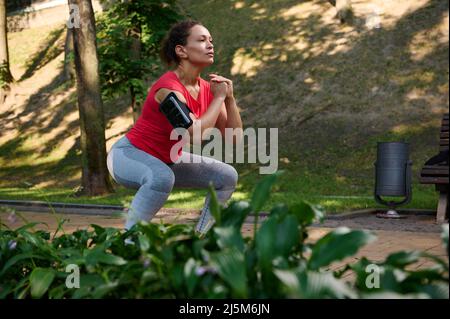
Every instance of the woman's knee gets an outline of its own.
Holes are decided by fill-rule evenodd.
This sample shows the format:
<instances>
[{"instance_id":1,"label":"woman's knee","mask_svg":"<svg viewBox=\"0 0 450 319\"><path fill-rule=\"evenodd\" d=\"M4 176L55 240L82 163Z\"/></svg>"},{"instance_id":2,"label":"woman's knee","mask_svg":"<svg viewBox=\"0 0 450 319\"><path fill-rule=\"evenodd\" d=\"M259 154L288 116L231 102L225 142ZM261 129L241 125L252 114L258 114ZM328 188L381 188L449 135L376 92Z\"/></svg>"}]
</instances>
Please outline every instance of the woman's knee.
<instances>
[{"instance_id":1,"label":"woman's knee","mask_svg":"<svg viewBox=\"0 0 450 319\"><path fill-rule=\"evenodd\" d=\"M175 177L173 172L168 168L169 169L160 170L156 170L152 172L150 178L147 178L144 184L151 188L151 189L159 192L170 193L172 190L173 186L175 182Z\"/></svg>"},{"instance_id":2,"label":"woman's knee","mask_svg":"<svg viewBox=\"0 0 450 319\"><path fill-rule=\"evenodd\" d=\"M222 171L222 178L223 184L222 189L235 189L237 185L238 179L238 173L234 167L228 164L222 164L224 165Z\"/></svg>"}]
</instances>

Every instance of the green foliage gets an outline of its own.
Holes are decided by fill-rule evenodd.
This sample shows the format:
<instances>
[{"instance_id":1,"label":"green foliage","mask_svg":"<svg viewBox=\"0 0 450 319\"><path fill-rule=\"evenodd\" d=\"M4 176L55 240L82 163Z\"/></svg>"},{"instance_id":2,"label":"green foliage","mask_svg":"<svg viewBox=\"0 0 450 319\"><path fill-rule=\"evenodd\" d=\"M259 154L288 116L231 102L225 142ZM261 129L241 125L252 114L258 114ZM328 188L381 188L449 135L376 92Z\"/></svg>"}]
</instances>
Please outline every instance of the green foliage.
<instances>
[{"instance_id":1,"label":"green foliage","mask_svg":"<svg viewBox=\"0 0 450 319\"><path fill-rule=\"evenodd\" d=\"M0 61L1 62L0 65L0 89L3 89L7 87L9 83L11 83L13 80L12 76L9 69L9 64L5 61Z\"/></svg>"},{"instance_id":2,"label":"green foliage","mask_svg":"<svg viewBox=\"0 0 450 319\"><path fill-rule=\"evenodd\" d=\"M45 268L35 268L30 275L30 279L31 295L34 298L40 298L47 291L55 277L55 273L53 269Z\"/></svg>"},{"instance_id":3,"label":"green foliage","mask_svg":"<svg viewBox=\"0 0 450 319\"><path fill-rule=\"evenodd\" d=\"M448 244L449 238L449 225L448 223L443 225L442 239L443 239L444 245L447 251L447 254L449 254L449 242Z\"/></svg>"},{"instance_id":4,"label":"green foliage","mask_svg":"<svg viewBox=\"0 0 450 319\"><path fill-rule=\"evenodd\" d=\"M100 66L100 74L102 82L102 93L105 98L110 98L123 94L131 94L135 96L138 102L142 102L145 97L147 90L145 80L150 78L159 71L158 53L161 40L172 24L181 18L177 11L175 0L164 1L160 0L116 1L105 0L101 2L107 7L104 13L97 21L97 31L98 51Z\"/></svg>"},{"instance_id":5,"label":"green foliage","mask_svg":"<svg viewBox=\"0 0 450 319\"><path fill-rule=\"evenodd\" d=\"M255 189L252 202L233 202L226 207L221 207L213 193L211 197L217 221L206 235L200 237L194 230L193 225L182 224L174 225L141 222L128 231L91 225L93 230L80 230L50 239L50 234L44 231L33 231L34 224L28 224L15 230L0 228L0 298L406 298L449 298L448 261L426 253L401 251L391 254L383 262L375 262L364 258L335 272L329 270L333 263L354 255L364 245L376 239L369 231L339 228L327 234L314 243L308 241L308 226L324 217L321 209L303 201L290 207L283 204L276 205L257 230L253 238L242 236L241 228L246 217L263 205L277 176L273 175L260 182ZM66 283L69 274L66 267L73 264L79 267L80 288L67 288ZM415 271L410 266L423 259L434 261L433 266ZM354 283L346 282L343 277L348 274L353 275ZM448 226L443 232L444 244L448 243ZM372 282L371 278L374 274L378 276Z\"/></svg>"},{"instance_id":6,"label":"green foliage","mask_svg":"<svg viewBox=\"0 0 450 319\"><path fill-rule=\"evenodd\" d=\"M351 231L349 228L341 227L327 234L316 243L309 263L310 268L316 270L333 262L341 260L356 253L359 248L372 241L375 240L375 236L365 231L357 230Z\"/></svg>"}]
</instances>

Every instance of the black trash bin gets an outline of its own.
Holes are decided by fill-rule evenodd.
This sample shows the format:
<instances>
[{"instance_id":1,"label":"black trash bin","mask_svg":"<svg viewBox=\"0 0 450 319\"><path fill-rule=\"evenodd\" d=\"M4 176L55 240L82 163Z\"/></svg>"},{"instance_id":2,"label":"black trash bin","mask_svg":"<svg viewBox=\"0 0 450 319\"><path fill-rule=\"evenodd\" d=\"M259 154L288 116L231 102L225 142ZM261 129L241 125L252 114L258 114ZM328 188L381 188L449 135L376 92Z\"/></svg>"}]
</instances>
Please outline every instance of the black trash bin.
<instances>
[{"instance_id":1,"label":"black trash bin","mask_svg":"<svg viewBox=\"0 0 450 319\"><path fill-rule=\"evenodd\" d=\"M375 200L379 203L388 206L392 211L397 206L403 205L409 203L412 195L411 182L411 171L412 161L409 160L409 144L402 142L378 142L377 147L377 157L375 165ZM386 201L382 199L382 196L405 197L398 202L394 201Z\"/></svg>"}]
</instances>

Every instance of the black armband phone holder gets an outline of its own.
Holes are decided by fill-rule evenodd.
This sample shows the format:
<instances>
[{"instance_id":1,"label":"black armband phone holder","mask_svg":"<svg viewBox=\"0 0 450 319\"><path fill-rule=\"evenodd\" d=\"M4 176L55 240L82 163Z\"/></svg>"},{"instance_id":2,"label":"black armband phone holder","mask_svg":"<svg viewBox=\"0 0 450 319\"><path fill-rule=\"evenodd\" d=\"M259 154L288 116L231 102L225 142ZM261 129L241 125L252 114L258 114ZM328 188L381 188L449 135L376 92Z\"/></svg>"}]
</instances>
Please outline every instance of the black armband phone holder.
<instances>
[{"instance_id":1,"label":"black armband phone holder","mask_svg":"<svg viewBox=\"0 0 450 319\"><path fill-rule=\"evenodd\" d=\"M174 92L170 92L167 96L160 104L159 109L166 117L174 128L178 128L181 127L186 129L190 127L193 123L192 119L190 118L189 113L192 113L188 106L184 103L180 101Z\"/></svg>"}]
</instances>

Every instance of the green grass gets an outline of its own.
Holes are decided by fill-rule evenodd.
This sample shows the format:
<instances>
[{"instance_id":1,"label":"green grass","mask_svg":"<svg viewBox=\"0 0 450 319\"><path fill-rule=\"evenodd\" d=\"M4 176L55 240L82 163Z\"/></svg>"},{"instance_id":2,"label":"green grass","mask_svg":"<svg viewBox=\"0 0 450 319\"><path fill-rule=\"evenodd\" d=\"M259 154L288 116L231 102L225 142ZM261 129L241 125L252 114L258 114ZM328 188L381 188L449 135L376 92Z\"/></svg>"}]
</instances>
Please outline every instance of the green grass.
<instances>
[{"instance_id":1,"label":"green grass","mask_svg":"<svg viewBox=\"0 0 450 319\"><path fill-rule=\"evenodd\" d=\"M303 175L303 176L294 175L285 172L274 187L270 198L263 209L268 209L278 203L283 203L291 205L303 200L322 206L326 212L331 214L345 212L353 210L378 207L385 207L376 203L369 185L366 192L348 192L348 189L340 187L338 183L320 176ZM74 197L75 189L59 188L0 188L0 199L33 200L51 202L79 203L129 206L135 191L116 186L116 193L103 196L89 197ZM174 189L164 207L168 208L197 209L202 208L207 191L201 190ZM400 208L436 209L437 199L437 194L431 186L414 184L412 200L409 204ZM255 174L244 178L231 198L235 200L245 200L249 201L252 188L244 185L252 185L257 182L260 177ZM402 198L389 198L398 201Z\"/></svg>"},{"instance_id":2,"label":"green grass","mask_svg":"<svg viewBox=\"0 0 450 319\"><path fill-rule=\"evenodd\" d=\"M377 206L373 198L374 166L377 141L404 141L410 143L413 166L413 199L408 208L436 209L438 196L432 185L420 185L417 178L422 164L437 153L441 113L448 109L448 40L437 37L432 31L439 27L448 11L448 2L431 0L427 4L410 10L391 26L371 31L322 19L321 13L328 10L328 2L270 1L209 1L206 5L201 1L181 0L187 14L202 21L213 35L217 56L216 63L204 73L217 72L233 79L237 99L245 127L278 127L279 133L279 168L285 171L276 186L266 208L278 202L290 204L302 199L321 205L332 213ZM17 114L19 134L0 144L0 198L105 204L128 205L135 191L118 187L115 194L90 198L72 196L79 183L80 167L80 152L79 139L65 148L67 153L57 152L68 138L80 135L76 120L61 126L62 119L76 108L74 95L56 104L51 99L71 86L56 81L35 94L24 106L16 106L0 111L0 127L7 126ZM11 64L24 70L25 78L34 76L36 70L46 68L62 49L64 33L59 25L9 33ZM235 164L240 176L238 188L232 199L248 199L255 184L261 177L255 164ZM206 190L174 190L164 207L201 209ZM105 103L107 125L127 110L128 97L121 97L115 101ZM428 53L419 59L413 59L410 44L420 32L434 35L420 45ZM348 42L346 50L333 52L338 42ZM48 115L40 110L51 110L52 126L45 125ZM319 7L302 16L312 3ZM52 137L42 138L52 130L56 132ZM24 187L24 182L32 183L35 187ZM239 61L246 61L239 70ZM16 114L8 115L15 108Z\"/></svg>"},{"instance_id":3,"label":"green grass","mask_svg":"<svg viewBox=\"0 0 450 319\"><path fill-rule=\"evenodd\" d=\"M44 26L37 28L29 29L25 29L19 32L8 32L8 41L10 53L10 62L11 66L28 69L28 73L27 76L31 75L31 72L41 67L53 59L62 52L61 47L64 43L64 24Z\"/></svg>"}]
</instances>

